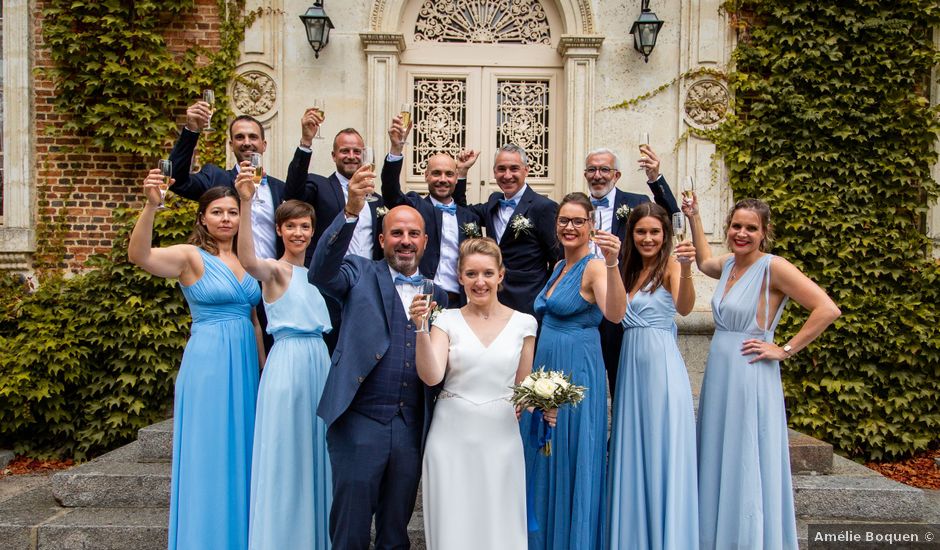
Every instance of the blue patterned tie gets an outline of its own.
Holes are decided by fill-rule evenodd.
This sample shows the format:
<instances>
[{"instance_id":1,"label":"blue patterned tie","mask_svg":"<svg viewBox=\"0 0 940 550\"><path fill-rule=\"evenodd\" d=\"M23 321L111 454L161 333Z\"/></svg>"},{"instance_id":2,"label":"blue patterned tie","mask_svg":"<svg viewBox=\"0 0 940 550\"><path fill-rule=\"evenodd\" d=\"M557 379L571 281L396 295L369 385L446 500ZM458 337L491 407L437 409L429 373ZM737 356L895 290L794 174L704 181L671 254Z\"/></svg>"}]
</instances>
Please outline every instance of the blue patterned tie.
<instances>
[{"instance_id":1,"label":"blue patterned tie","mask_svg":"<svg viewBox=\"0 0 940 550\"><path fill-rule=\"evenodd\" d=\"M609 201L607 197L602 198L604 199L591 199L591 202L593 206L598 207L608 207L609 205Z\"/></svg>"},{"instance_id":2,"label":"blue patterned tie","mask_svg":"<svg viewBox=\"0 0 940 550\"><path fill-rule=\"evenodd\" d=\"M419 274L409 277L399 274L394 278L394 282L396 285L401 284L409 284L413 286L418 286L422 284L425 278Z\"/></svg>"},{"instance_id":3,"label":"blue patterned tie","mask_svg":"<svg viewBox=\"0 0 940 550\"><path fill-rule=\"evenodd\" d=\"M448 205L440 204L435 204L435 207L445 213L447 213L452 215L456 215L456 203L452 203Z\"/></svg>"},{"instance_id":4,"label":"blue patterned tie","mask_svg":"<svg viewBox=\"0 0 940 550\"><path fill-rule=\"evenodd\" d=\"M513 209L517 206L517 201L514 199L499 199L499 203L500 207L508 207Z\"/></svg>"}]
</instances>

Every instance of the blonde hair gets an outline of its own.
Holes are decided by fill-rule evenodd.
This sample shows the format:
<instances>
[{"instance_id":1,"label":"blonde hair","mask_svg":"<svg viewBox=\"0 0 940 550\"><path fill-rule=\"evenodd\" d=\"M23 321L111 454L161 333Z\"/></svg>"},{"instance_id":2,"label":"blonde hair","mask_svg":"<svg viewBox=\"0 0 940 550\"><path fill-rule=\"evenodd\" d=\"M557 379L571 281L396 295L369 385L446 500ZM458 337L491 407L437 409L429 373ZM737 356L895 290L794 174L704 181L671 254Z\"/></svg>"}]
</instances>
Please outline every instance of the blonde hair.
<instances>
[{"instance_id":1,"label":"blonde hair","mask_svg":"<svg viewBox=\"0 0 940 550\"><path fill-rule=\"evenodd\" d=\"M474 254L478 254L488 256L494 259L500 271L504 269L501 250L493 238L483 237L466 239L459 247L458 271L462 270L465 258Z\"/></svg>"}]
</instances>

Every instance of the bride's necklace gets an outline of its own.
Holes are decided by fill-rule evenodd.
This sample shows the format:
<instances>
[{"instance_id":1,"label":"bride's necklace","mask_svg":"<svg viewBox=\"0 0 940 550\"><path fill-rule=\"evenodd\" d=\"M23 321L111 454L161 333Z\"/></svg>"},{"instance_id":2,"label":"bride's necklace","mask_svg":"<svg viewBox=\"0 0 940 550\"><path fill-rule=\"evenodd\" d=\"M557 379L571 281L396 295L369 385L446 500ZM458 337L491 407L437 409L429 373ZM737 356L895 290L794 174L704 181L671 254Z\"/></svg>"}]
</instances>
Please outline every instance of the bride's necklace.
<instances>
[{"instance_id":1,"label":"bride's necklace","mask_svg":"<svg viewBox=\"0 0 940 550\"><path fill-rule=\"evenodd\" d=\"M485 313L481 310L470 309L470 312L484 320L489 320L489 319L492 314L492 312Z\"/></svg>"}]
</instances>

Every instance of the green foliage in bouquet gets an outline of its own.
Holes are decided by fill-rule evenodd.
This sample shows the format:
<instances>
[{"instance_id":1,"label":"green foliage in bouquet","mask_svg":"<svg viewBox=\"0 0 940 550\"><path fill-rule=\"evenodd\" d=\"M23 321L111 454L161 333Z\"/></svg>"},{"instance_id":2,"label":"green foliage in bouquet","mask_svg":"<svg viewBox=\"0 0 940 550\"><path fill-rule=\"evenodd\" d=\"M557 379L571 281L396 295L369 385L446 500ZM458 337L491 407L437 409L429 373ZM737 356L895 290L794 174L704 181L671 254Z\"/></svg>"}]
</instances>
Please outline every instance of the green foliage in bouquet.
<instances>
[{"instance_id":1,"label":"green foliage in bouquet","mask_svg":"<svg viewBox=\"0 0 940 550\"><path fill-rule=\"evenodd\" d=\"M811 0L731 0L724 6L738 30L739 41L729 82L735 96L734 113L713 136L727 167L734 198L757 197L771 204L778 238L772 250L794 263L834 298L844 315L812 345L782 365L791 427L828 441L850 456L878 459L903 457L938 444L940 429L940 268L929 252L930 243L924 232L926 207L938 197L938 184L931 175L940 121L940 109L928 103L931 71L940 61L931 32L940 22L940 5L934 0L906 0L888 3L869 0L822 2ZM778 330L779 342L791 337L806 319L805 309L789 306Z\"/></svg>"},{"instance_id":2,"label":"green foliage in bouquet","mask_svg":"<svg viewBox=\"0 0 940 550\"><path fill-rule=\"evenodd\" d=\"M534 407L545 411L567 405L577 405L583 398L587 388L573 384L570 376L558 371L546 371L543 367L532 371L521 383L512 386L513 394L510 400L514 405L524 407Z\"/></svg>"},{"instance_id":3,"label":"green foliage in bouquet","mask_svg":"<svg viewBox=\"0 0 940 550\"><path fill-rule=\"evenodd\" d=\"M29 293L22 282L13 278L1 279L4 296L0 313L0 447L14 448L18 453L82 458L133 439L138 429L166 417L171 407L174 378L189 331L190 317L176 281L154 277L131 265L126 258L127 240L138 210L120 210L114 219L122 226L110 254L91 259L92 271L73 277L54 276L45 280L35 292ZM196 204L168 195L168 208L156 217L154 247L183 242L192 229Z\"/></svg>"}]
</instances>

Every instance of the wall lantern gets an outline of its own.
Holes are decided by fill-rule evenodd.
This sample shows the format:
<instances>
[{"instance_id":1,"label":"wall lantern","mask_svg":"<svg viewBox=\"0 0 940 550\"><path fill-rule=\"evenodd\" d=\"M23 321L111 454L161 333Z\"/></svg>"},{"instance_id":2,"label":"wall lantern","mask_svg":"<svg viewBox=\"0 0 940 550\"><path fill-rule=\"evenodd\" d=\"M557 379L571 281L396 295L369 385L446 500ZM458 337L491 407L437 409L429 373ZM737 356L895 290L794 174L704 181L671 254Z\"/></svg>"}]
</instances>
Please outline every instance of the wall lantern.
<instances>
[{"instance_id":1,"label":"wall lantern","mask_svg":"<svg viewBox=\"0 0 940 550\"><path fill-rule=\"evenodd\" d=\"M658 34L664 23L664 21L658 19L655 13L651 12L649 5L649 0L642 0L642 10L640 16L633 24L630 31L634 38L634 45L635 49L644 55L645 60L648 64L648 58L655 46Z\"/></svg>"},{"instance_id":2,"label":"wall lantern","mask_svg":"<svg viewBox=\"0 0 940 550\"><path fill-rule=\"evenodd\" d=\"M324 48L328 43L330 30L335 28L330 19L325 13L322 0L315 0L313 6L309 7L303 15L299 16L305 27L307 39L315 53L315 57L318 58L320 50Z\"/></svg>"}]
</instances>

